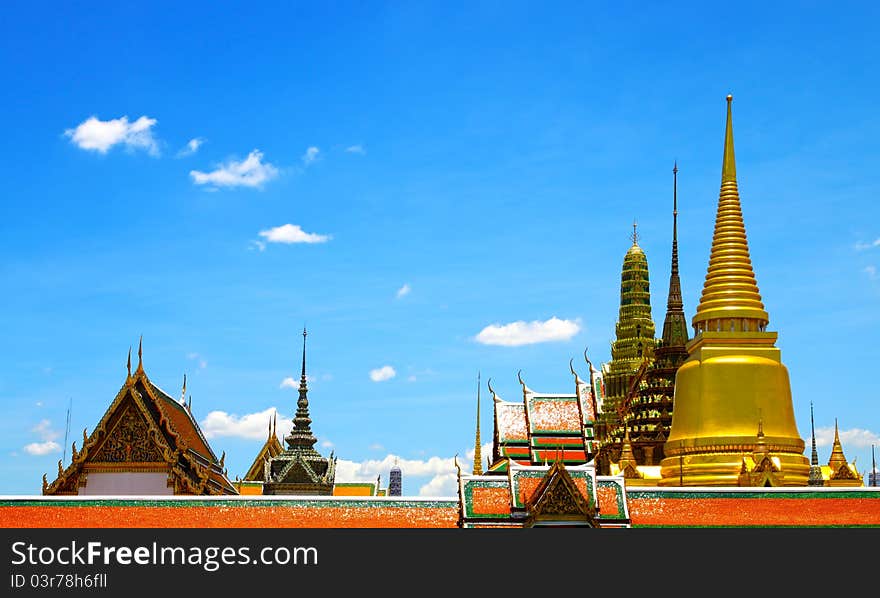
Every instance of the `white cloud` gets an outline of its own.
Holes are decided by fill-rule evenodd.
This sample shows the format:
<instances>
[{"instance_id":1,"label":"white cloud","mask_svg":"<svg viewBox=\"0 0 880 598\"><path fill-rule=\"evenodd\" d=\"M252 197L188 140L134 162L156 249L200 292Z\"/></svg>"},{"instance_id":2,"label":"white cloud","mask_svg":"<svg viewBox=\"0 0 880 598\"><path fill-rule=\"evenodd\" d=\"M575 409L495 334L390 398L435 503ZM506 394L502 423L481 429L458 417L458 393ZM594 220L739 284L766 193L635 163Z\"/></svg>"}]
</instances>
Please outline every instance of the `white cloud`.
<instances>
[{"instance_id":1,"label":"white cloud","mask_svg":"<svg viewBox=\"0 0 880 598\"><path fill-rule=\"evenodd\" d=\"M880 444L880 436L866 429L855 428L846 430L839 430L839 436L845 455L848 447L857 448L870 448L872 444L876 445ZM816 428L816 442L817 446L832 446L834 438L834 427ZM808 447L810 442L808 437L807 441Z\"/></svg>"},{"instance_id":2,"label":"white cloud","mask_svg":"<svg viewBox=\"0 0 880 598\"><path fill-rule=\"evenodd\" d=\"M369 446L370 451L371 450L376 450L380 451L384 450L384 446L378 443L374 443Z\"/></svg>"},{"instance_id":3,"label":"white cloud","mask_svg":"<svg viewBox=\"0 0 880 598\"><path fill-rule=\"evenodd\" d=\"M255 248L259 251L262 252L264 251L266 247L266 243L262 241L256 240L252 240L250 243L249 248L251 249Z\"/></svg>"},{"instance_id":4,"label":"white cloud","mask_svg":"<svg viewBox=\"0 0 880 598\"><path fill-rule=\"evenodd\" d=\"M325 440L321 442L321 446L324 448L332 448L334 447L334 443L328 440Z\"/></svg>"},{"instance_id":5,"label":"white cloud","mask_svg":"<svg viewBox=\"0 0 880 598\"><path fill-rule=\"evenodd\" d=\"M200 369L204 369L208 366L206 359L198 353L192 352L187 354L187 358L197 362Z\"/></svg>"},{"instance_id":6,"label":"white cloud","mask_svg":"<svg viewBox=\"0 0 880 598\"><path fill-rule=\"evenodd\" d=\"M285 377L280 384L278 388L298 388L298 382L292 377Z\"/></svg>"},{"instance_id":7,"label":"white cloud","mask_svg":"<svg viewBox=\"0 0 880 598\"><path fill-rule=\"evenodd\" d=\"M268 242L275 243L294 244L303 243L310 244L327 242L333 236L306 232L298 225L288 224L279 226L258 232L258 234Z\"/></svg>"},{"instance_id":8,"label":"white cloud","mask_svg":"<svg viewBox=\"0 0 880 598\"><path fill-rule=\"evenodd\" d=\"M355 145L349 146L345 148L345 152L350 153L360 154L362 155L366 153L362 145L357 144Z\"/></svg>"},{"instance_id":9,"label":"white cloud","mask_svg":"<svg viewBox=\"0 0 880 598\"><path fill-rule=\"evenodd\" d=\"M417 376L415 375L409 375L407 379L408 382L413 382L417 381Z\"/></svg>"},{"instance_id":10,"label":"white cloud","mask_svg":"<svg viewBox=\"0 0 880 598\"><path fill-rule=\"evenodd\" d=\"M278 169L268 162L263 162L263 153L254 148L243 162L231 160L219 166L213 171L208 173L192 170L190 174L195 184L200 185L210 185L215 188L224 187L236 187L241 186L259 188L266 182L278 176Z\"/></svg>"},{"instance_id":11,"label":"white cloud","mask_svg":"<svg viewBox=\"0 0 880 598\"><path fill-rule=\"evenodd\" d=\"M74 128L65 130L64 134L70 138L72 142L82 149L94 151L105 154L115 145L122 144L131 149L142 149L155 156L159 154L158 144L152 135L151 128L156 124L157 120L142 116L132 123L128 122L127 116L102 122L96 116L91 116Z\"/></svg>"},{"instance_id":12,"label":"white cloud","mask_svg":"<svg viewBox=\"0 0 880 598\"><path fill-rule=\"evenodd\" d=\"M43 441L45 442L33 443L28 444L22 449L30 455L38 456L42 456L54 453L60 452L61 447L56 441Z\"/></svg>"},{"instance_id":13,"label":"white cloud","mask_svg":"<svg viewBox=\"0 0 880 598\"><path fill-rule=\"evenodd\" d=\"M487 326L476 335L475 340L481 344L507 346L517 346L547 342L568 340L580 331L580 320L568 320L560 319L554 316L545 321L534 321L530 322L518 321L507 324L494 324Z\"/></svg>"},{"instance_id":14,"label":"white cloud","mask_svg":"<svg viewBox=\"0 0 880 598\"><path fill-rule=\"evenodd\" d=\"M205 140L202 138L193 138L187 142L185 147L178 151L177 157L183 157L191 155L196 153L200 147L204 144Z\"/></svg>"},{"instance_id":15,"label":"white cloud","mask_svg":"<svg viewBox=\"0 0 880 598\"><path fill-rule=\"evenodd\" d=\"M318 159L320 153L320 149L314 146L310 146L302 156L302 160L304 164L308 165L314 162Z\"/></svg>"},{"instance_id":16,"label":"white cloud","mask_svg":"<svg viewBox=\"0 0 880 598\"><path fill-rule=\"evenodd\" d=\"M396 298L401 298L407 295L411 292L411 286L407 283L406 283L396 291Z\"/></svg>"},{"instance_id":17,"label":"white cloud","mask_svg":"<svg viewBox=\"0 0 880 598\"><path fill-rule=\"evenodd\" d=\"M53 453L60 452L61 446L55 440L59 437L59 433L52 429L51 422L47 419L43 419L30 430L43 441L30 443L23 447L24 451L31 455L41 456Z\"/></svg>"},{"instance_id":18,"label":"white cloud","mask_svg":"<svg viewBox=\"0 0 880 598\"><path fill-rule=\"evenodd\" d=\"M426 484L419 489L419 495L432 497L449 496L455 496L458 492L457 473L446 473L436 475Z\"/></svg>"},{"instance_id":19,"label":"white cloud","mask_svg":"<svg viewBox=\"0 0 880 598\"><path fill-rule=\"evenodd\" d=\"M878 238L873 241L867 243L861 242L855 244L855 249L860 251L880 246L880 238Z\"/></svg>"},{"instance_id":20,"label":"white cloud","mask_svg":"<svg viewBox=\"0 0 880 598\"><path fill-rule=\"evenodd\" d=\"M51 428L51 422L47 419L43 419L35 426L30 430L39 436L42 440L47 441L55 440L59 437L59 433L55 431Z\"/></svg>"},{"instance_id":21,"label":"white cloud","mask_svg":"<svg viewBox=\"0 0 880 598\"><path fill-rule=\"evenodd\" d=\"M868 276L869 278L873 280L877 278L877 268L873 265L867 265L863 270Z\"/></svg>"},{"instance_id":22,"label":"white cloud","mask_svg":"<svg viewBox=\"0 0 880 598\"><path fill-rule=\"evenodd\" d=\"M404 459L389 453L381 460L372 459L361 462L339 459L337 463L337 481L343 482L358 481L373 481L381 474L386 480L388 473L393 466L399 466L405 483L414 478L430 478L420 488L418 494L422 496L457 496L457 472L455 466L455 457L445 458L434 456L427 459ZM464 474L471 473L475 449L471 448L465 451L465 458L458 457L458 463ZM484 462L485 456L491 454L492 442L482 444L481 449Z\"/></svg>"},{"instance_id":23,"label":"white cloud","mask_svg":"<svg viewBox=\"0 0 880 598\"><path fill-rule=\"evenodd\" d=\"M268 422L274 418L277 411L275 407L270 407L262 411L240 416L222 411L211 411L200 423L200 427L207 438L211 438L224 436L248 439L265 439L268 433ZM278 434L282 437L289 433L293 422L278 413Z\"/></svg>"},{"instance_id":24,"label":"white cloud","mask_svg":"<svg viewBox=\"0 0 880 598\"><path fill-rule=\"evenodd\" d=\"M451 473L456 473L453 458L430 457L426 460L419 460L403 459L390 454L380 460L372 459L361 462L339 459L337 463L337 481L374 481L379 474L386 474L396 463L400 468L403 476L424 476Z\"/></svg>"},{"instance_id":25,"label":"white cloud","mask_svg":"<svg viewBox=\"0 0 880 598\"><path fill-rule=\"evenodd\" d=\"M386 381L396 376L396 372L394 368L388 364L379 368L374 369L369 372L369 376L372 381L377 382Z\"/></svg>"}]
</instances>

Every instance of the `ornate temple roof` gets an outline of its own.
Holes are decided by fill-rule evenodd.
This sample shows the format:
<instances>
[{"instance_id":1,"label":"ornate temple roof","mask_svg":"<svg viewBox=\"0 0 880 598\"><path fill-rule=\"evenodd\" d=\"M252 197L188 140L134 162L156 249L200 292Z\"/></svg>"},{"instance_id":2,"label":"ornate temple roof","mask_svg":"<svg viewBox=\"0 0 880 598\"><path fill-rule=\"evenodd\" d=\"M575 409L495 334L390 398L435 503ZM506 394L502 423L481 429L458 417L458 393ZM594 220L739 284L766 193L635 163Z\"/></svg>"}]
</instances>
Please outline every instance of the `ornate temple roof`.
<instances>
[{"instance_id":1,"label":"ornate temple roof","mask_svg":"<svg viewBox=\"0 0 880 598\"><path fill-rule=\"evenodd\" d=\"M90 435L83 431L83 446L78 452L75 441L72 447L72 461L65 470L60 460L57 478L50 484L44 475L43 494L78 494L79 488L87 483L88 470L97 468L102 471L170 471L169 485L173 484L175 494L236 494L235 490L226 475L224 468L225 454L218 460L201 431L189 407L176 400L153 383L143 370L142 345L138 349L138 365L135 373L131 374L131 359L129 355L126 381Z\"/></svg>"},{"instance_id":2,"label":"ornate temple roof","mask_svg":"<svg viewBox=\"0 0 880 598\"><path fill-rule=\"evenodd\" d=\"M594 464L564 465L560 460L544 465L521 465L511 461L504 475L462 475L459 467L458 473L461 527L518 527L535 524L539 520L560 523L578 521L582 524L590 523L597 527L617 527L629 525L626 490L622 477L597 477ZM552 494L554 500L548 501Z\"/></svg>"},{"instance_id":3,"label":"ornate temple roof","mask_svg":"<svg viewBox=\"0 0 880 598\"><path fill-rule=\"evenodd\" d=\"M520 373L518 377L523 390L523 399L521 403L505 402L496 394L489 380L489 388L493 398L495 424L493 454L489 472L506 471L508 458L522 464L541 464L560 459L570 464L586 462L593 451L593 427L596 412L595 399L591 384L580 379L570 363L570 367L575 380L575 393L541 393L528 388Z\"/></svg>"}]
</instances>

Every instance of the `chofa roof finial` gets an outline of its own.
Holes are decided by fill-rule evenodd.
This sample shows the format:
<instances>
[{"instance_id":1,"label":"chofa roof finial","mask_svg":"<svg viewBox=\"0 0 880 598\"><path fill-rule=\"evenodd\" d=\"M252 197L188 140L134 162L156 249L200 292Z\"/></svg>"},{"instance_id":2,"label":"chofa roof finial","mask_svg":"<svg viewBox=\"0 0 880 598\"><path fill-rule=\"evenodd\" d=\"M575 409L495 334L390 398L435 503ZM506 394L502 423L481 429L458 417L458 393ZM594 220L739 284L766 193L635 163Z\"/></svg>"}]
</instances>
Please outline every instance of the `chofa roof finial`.
<instances>
[{"instance_id":1,"label":"chofa roof finial","mask_svg":"<svg viewBox=\"0 0 880 598\"><path fill-rule=\"evenodd\" d=\"M144 373L143 367L142 356L142 344L143 336L141 335L139 339L138 356L138 363L136 373Z\"/></svg>"}]
</instances>

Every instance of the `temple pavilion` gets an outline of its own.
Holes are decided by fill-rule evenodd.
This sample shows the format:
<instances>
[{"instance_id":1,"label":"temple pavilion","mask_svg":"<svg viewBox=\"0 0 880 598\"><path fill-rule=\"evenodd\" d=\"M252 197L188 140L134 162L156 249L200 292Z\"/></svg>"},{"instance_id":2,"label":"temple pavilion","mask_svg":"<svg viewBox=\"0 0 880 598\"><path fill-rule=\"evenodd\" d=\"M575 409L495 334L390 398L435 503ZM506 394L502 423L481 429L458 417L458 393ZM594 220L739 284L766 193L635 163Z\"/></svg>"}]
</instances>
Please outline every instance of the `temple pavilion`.
<instances>
[{"instance_id":1,"label":"temple pavilion","mask_svg":"<svg viewBox=\"0 0 880 598\"><path fill-rule=\"evenodd\" d=\"M44 473L42 494L47 495L162 495L183 494L206 495L237 494L236 490L228 479L224 465L225 452L219 459L211 448L192 413L191 402L184 402L186 394L185 377L181 400L174 399L150 380L143 367L141 341L138 348L137 369L132 374L130 352L127 364L127 375L122 387L90 435L83 429L82 447L78 450L74 441L71 448L71 463L64 469L59 459L57 477L50 483Z\"/></svg>"}]
</instances>

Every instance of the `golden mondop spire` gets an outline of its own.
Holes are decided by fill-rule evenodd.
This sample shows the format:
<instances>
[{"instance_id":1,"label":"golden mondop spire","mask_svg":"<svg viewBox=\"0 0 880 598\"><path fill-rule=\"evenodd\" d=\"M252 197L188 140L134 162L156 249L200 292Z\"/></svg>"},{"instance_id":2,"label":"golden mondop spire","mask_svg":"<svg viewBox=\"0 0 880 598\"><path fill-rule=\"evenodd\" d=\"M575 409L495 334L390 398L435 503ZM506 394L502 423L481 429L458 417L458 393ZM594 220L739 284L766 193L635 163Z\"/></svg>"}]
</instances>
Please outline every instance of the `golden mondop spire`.
<instances>
[{"instance_id":1,"label":"golden mondop spire","mask_svg":"<svg viewBox=\"0 0 880 598\"><path fill-rule=\"evenodd\" d=\"M700 303L692 320L696 336L687 344L688 358L677 371L674 394L672 426L664 450L665 458L661 463L661 485L718 486L739 485L743 456L754 452L756 440L754 431L760 422L766 451L778 460L782 473L774 479L787 486L807 485L810 463L803 453L805 445L796 427L787 368L781 363L781 352L775 345L777 333L765 330L770 319L762 302L751 263L737 185L731 108L732 96L728 96L721 183L711 253Z\"/></svg>"}]
</instances>

